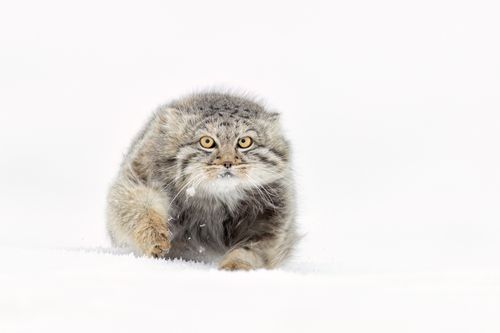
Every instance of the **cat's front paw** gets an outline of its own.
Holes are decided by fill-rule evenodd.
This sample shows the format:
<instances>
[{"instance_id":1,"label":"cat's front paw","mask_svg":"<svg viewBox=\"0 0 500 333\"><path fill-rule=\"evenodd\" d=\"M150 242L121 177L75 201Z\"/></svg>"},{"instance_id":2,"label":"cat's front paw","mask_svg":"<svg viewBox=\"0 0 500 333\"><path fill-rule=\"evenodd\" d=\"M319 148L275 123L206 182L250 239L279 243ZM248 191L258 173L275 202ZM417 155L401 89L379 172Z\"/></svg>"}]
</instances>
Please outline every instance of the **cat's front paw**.
<instances>
[{"instance_id":1,"label":"cat's front paw","mask_svg":"<svg viewBox=\"0 0 500 333\"><path fill-rule=\"evenodd\" d=\"M250 263L240 260L223 260L219 265L219 269L224 270L232 271L241 270L246 270L246 271L254 269L254 268Z\"/></svg>"},{"instance_id":2,"label":"cat's front paw","mask_svg":"<svg viewBox=\"0 0 500 333\"><path fill-rule=\"evenodd\" d=\"M163 218L158 214L154 212L150 212L149 214L139 221L135 229L135 238L136 244L142 254L150 257L159 258L165 256L168 252L171 246L167 226Z\"/></svg>"},{"instance_id":3,"label":"cat's front paw","mask_svg":"<svg viewBox=\"0 0 500 333\"><path fill-rule=\"evenodd\" d=\"M263 261L258 255L249 250L239 248L229 252L224 256L219 264L219 269L232 271L239 270L247 270L245 271L261 268L264 266Z\"/></svg>"}]
</instances>

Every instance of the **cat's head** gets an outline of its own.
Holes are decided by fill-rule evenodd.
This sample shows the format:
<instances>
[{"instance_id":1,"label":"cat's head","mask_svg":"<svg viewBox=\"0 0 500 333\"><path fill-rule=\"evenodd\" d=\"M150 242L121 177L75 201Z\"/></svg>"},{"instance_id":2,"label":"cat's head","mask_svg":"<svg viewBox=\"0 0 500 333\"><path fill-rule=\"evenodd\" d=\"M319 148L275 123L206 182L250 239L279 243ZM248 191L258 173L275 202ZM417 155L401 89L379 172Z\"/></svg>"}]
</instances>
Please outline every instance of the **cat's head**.
<instances>
[{"instance_id":1,"label":"cat's head","mask_svg":"<svg viewBox=\"0 0 500 333\"><path fill-rule=\"evenodd\" d=\"M160 111L164 136L163 145L165 152L176 160L171 175L176 179L175 183L192 195L196 192L203 194L227 194L237 190L255 189L284 177L288 171L289 147L282 134L278 114L268 112L259 104L243 98L224 94L202 94L179 101Z\"/></svg>"}]
</instances>

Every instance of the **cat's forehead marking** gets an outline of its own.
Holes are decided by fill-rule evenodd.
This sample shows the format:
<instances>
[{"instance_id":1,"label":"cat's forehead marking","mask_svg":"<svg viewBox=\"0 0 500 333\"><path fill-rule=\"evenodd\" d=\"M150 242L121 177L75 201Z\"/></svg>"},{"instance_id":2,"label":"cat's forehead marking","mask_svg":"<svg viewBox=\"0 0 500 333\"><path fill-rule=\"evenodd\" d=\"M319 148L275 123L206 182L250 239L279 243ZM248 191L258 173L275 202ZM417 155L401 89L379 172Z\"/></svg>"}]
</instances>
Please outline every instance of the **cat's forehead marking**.
<instances>
[{"instance_id":1,"label":"cat's forehead marking","mask_svg":"<svg viewBox=\"0 0 500 333\"><path fill-rule=\"evenodd\" d=\"M212 135L222 141L232 141L247 132L252 131L256 132L256 125L250 120L242 118L237 115L230 117L231 114L226 112L217 112L209 115L202 115L196 132L200 135Z\"/></svg>"}]
</instances>

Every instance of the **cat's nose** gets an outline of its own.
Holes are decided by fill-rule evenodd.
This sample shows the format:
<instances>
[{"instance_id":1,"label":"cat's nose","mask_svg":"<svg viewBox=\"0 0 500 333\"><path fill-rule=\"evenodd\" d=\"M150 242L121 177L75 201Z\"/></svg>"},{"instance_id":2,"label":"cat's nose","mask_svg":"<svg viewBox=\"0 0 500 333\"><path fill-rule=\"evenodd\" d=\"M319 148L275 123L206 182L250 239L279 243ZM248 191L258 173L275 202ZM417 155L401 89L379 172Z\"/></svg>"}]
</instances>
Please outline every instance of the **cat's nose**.
<instances>
[{"instance_id":1,"label":"cat's nose","mask_svg":"<svg viewBox=\"0 0 500 333\"><path fill-rule=\"evenodd\" d=\"M213 160L213 165L218 165L227 169L228 169L235 166L240 164L242 162L241 161L240 157L236 154L232 152L220 152L222 153L216 155L215 160Z\"/></svg>"}]
</instances>

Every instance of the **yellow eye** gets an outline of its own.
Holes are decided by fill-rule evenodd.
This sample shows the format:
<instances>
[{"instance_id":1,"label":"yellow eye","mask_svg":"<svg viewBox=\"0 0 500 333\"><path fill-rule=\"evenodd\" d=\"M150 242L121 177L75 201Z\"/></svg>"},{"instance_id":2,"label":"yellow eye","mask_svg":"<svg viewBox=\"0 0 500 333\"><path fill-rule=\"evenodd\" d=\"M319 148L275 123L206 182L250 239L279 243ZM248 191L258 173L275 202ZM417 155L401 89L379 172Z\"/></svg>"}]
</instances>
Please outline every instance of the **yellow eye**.
<instances>
[{"instance_id":1,"label":"yellow eye","mask_svg":"<svg viewBox=\"0 0 500 333\"><path fill-rule=\"evenodd\" d=\"M238 146L241 148L247 148L251 146L253 142L253 141L249 136L241 138L238 141Z\"/></svg>"},{"instance_id":2,"label":"yellow eye","mask_svg":"<svg viewBox=\"0 0 500 333\"><path fill-rule=\"evenodd\" d=\"M206 149L214 148L215 147L215 143L214 139L208 136L203 136L200 140L199 142L202 147Z\"/></svg>"}]
</instances>

